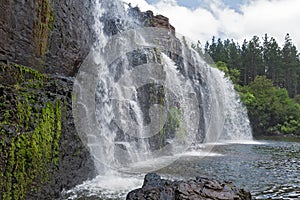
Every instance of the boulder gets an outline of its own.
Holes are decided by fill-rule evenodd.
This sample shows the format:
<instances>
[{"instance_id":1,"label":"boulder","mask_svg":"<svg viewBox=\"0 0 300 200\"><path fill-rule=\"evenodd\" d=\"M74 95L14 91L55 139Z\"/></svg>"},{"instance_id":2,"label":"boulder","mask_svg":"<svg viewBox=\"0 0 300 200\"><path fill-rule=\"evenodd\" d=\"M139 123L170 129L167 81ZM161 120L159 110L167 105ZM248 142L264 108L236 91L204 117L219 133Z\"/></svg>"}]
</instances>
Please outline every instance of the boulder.
<instances>
[{"instance_id":1,"label":"boulder","mask_svg":"<svg viewBox=\"0 0 300 200\"><path fill-rule=\"evenodd\" d=\"M126 200L141 200L145 199L160 200L202 200L207 199L230 200L251 200L251 193L242 189L238 188L231 182L226 181L222 182L215 180L207 178L199 177L185 181L173 181L162 179L158 174L150 173L145 176L144 181L143 187L132 191L127 194Z\"/></svg>"}]
</instances>

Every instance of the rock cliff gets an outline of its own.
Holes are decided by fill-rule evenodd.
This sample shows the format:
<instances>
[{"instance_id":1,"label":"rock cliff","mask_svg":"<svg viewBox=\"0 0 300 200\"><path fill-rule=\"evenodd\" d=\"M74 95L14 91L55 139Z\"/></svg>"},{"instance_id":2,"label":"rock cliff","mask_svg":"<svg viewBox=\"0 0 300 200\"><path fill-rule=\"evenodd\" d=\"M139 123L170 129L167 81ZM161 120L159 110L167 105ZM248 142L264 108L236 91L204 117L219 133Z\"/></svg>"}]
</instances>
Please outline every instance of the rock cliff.
<instances>
[{"instance_id":1,"label":"rock cliff","mask_svg":"<svg viewBox=\"0 0 300 200\"><path fill-rule=\"evenodd\" d=\"M13 63L0 63L0 147L1 151L0 156L0 199L51 199L58 198L63 189L69 189L89 178L94 178L95 172L92 159L88 151L81 141L76 133L72 115L72 110L71 93L73 85L72 79L49 75L42 74L33 69Z\"/></svg>"},{"instance_id":2,"label":"rock cliff","mask_svg":"<svg viewBox=\"0 0 300 200\"><path fill-rule=\"evenodd\" d=\"M82 61L89 52L93 42L93 1L79 1L71 0L63 1L41 0L26 1L22 0L2 0L0 4L0 130L0 199L53 199L58 198L62 190L71 188L87 179L94 177L95 173L92 159L87 149L77 135L72 116L72 95L73 79Z\"/></svg>"},{"instance_id":3,"label":"rock cliff","mask_svg":"<svg viewBox=\"0 0 300 200\"><path fill-rule=\"evenodd\" d=\"M9 61L26 66L30 66L44 73L58 74L67 76L71 76L75 74L82 60L89 52L93 39L93 33L92 29L93 19L92 13L93 6L91 1L79 1L73 0L63 1L41 0L26 1L22 0L4 0L0 2L0 58L1 61Z\"/></svg>"}]
</instances>

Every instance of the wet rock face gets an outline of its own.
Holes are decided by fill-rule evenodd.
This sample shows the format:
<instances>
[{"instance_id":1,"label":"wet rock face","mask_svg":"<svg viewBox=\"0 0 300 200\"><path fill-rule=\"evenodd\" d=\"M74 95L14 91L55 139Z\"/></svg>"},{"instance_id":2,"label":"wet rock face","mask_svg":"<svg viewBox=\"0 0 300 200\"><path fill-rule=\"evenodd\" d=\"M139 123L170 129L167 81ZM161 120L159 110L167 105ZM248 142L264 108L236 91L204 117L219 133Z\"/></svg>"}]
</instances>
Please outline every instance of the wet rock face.
<instances>
[{"instance_id":1,"label":"wet rock face","mask_svg":"<svg viewBox=\"0 0 300 200\"><path fill-rule=\"evenodd\" d=\"M62 128L62 134L60 140L59 158L58 165L51 169L51 178L44 184L43 184L38 193L34 192L29 192L26 198L34 200L37 199L55 199L61 197L61 191L70 189L83 182L96 176L96 171L94 165L93 159L90 154L88 149L83 144L77 133L74 122L72 111L72 106L71 93L73 86L73 80L59 77L52 77L44 89L46 94L50 99L61 98L65 101L65 109L63 113Z\"/></svg>"},{"instance_id":2,"label":"wet rock face","mask_svg":"<svg viewBox=\"0 0 300 200\"><path fill-rule=\"evenodd\" d=\"M15 80L19 71L9 73L4 70L12 63L16 63L23 66L22 68L25 72L35 70L42 74L46 73L51 76L46 85L31 89L26 88L23 92L28 97L32 92L34 97L38 96L42 100L31 105L40 109L46 107L46 102L58 101L65 102L64 109L62 110L61 135L59 142L58 160L56 165L51 165L45 170L49 177L46 181L31 180L26 183L19 184L15 181L11 182L17 186L26 185L26 194L23 191L16 192L19 196L25 194L27 199L54 199L59 197L60 193L63 189L69 189L89 178L92 178L95 174L93 161L87 149L82 143L76 132L75 126L73 121L71 95L73 84L72 79L61 78L65 76L75 76L82 61L89 52L94 40L93 29L93 11L94 7L92 1L87 1L69 0L63 1L41 0L1 0L0 6L0 98L4 96L11 97L8 101L18 103L23 97L16 99L16 90L19 90L19 85L33 85L25 80L17 84ZM2 131L2 126L0 129L6 136L10 130L17 139L17 121L10 129ZM1 170L10 170L9 166L4 162L3 154L0 154L0 160ZM0 188L0 200L3 195L9 196L14 194L9 190ZM12 109L16 109L15 104L11 107L0 109L1 113L0 122L3 122L2 113ZM20 130L20 134L28 135L28 131ZM31 127L35 127L33 123L26 122ZM6 148L12 146L9 141ZM19 191L18 186L12 191ZM42 159L34 162L43 162ZM29 188L38 188L38 191ZM31 165L30 160L26 164ZM36 174L42 174L37 170ZM24 66L32 67L30 69ZM60 76L52 76L56 74Z\"/></svg>"},{"instance_id":3,"label":"wet rock face","mask_svg":"<svg viewBox=\"0 0 300 200\"><path fill-rule=\"evenodd\" d=\"M36 71L30 68L12 63L4 63L0 62L0 172L0 199L13 199L17 196L21 199L58 199L63 188L67 190L84 181L95 176L94 164L88 150L82 143L76 131L72 114L72 96L73 80L70 78L63 78L59 76L47 76Z\"/></svg>"},{"instance_id":4,"label":"wet rock face","mask_svg":"<svg viewBox=\"0 0 300 200\"><path fill-rule=\"evenodd\" d=\"M47 76L27 67L11 63L7 64L0 62L0 175L0 199L13 199L17 196L21 199L30 199L34 200L39 199L55 199L60 197L60 194L63 189L68 190L80 183L95 176L95 170L93 160L88 150L82 143L76 131L72 114L72 97L73 79L59 76Z\"/></svg>"},{"instance_id":5,"label":"wet rock face","mask_svg":"<svg viewBox=\"0 0 300 200\"><path fill-rule=\"evenodd\" d=\"M27 66L32 66L41 72L64 75L68 76L73 75L77 72L79 66L89 51L93 40L93 33L92 29L93 19L92 15L93 7L91 1L82 1L72 0L66 1L38 0L31 1L17 0L3 0L0 4L0 60L5 61L10 61Z\"/></svg>"},{"instance_id":6,"label":"wet rock face","mask_svg":"<svg viewBox=\"0 0 300 200\"><path fill-rule=\"evenodd\" d=\"M186 181L172 181L161 179L161 177L154 173L150 173L145 176L144 183L142 188L134 190L129 193L126 198L128 200L141 200L145 199L162 200L171 200L175 199L180 200L197 200L212 199L235 200L251 200L251 194L248 192L235 186L230 182L219 182L219 181L206 178L199 177Z\"/></svg>"}]
</instances>

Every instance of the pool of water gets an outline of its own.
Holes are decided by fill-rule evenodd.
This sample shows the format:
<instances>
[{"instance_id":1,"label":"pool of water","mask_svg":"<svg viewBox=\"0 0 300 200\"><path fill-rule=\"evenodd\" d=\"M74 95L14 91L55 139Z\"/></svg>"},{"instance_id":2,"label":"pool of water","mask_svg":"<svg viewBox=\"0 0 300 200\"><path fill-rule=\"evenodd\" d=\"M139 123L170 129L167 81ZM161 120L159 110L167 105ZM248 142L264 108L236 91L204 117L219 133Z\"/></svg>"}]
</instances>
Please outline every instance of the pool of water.
<instances>
[{"instance_id":1,"label":"pool of water","mask_svg":"<svg viewBox=\"0 0 300 200\"><path fill-rule=\"evenodd\" d=\"M206 157L199 159L199 157L183 157L172 165L159 171L162 173L167 173L175 175L179 174L183 178L193 177L198 175L216 178L222 180L231 180L237 185L250 191L256 199L264 199L271 198L275 199L290 198L300 198L300 143L262 141L264 142L253 144L223 144L215 145L212 151L222 156Z\"/></svg>"},{"instance_id":2,"label":"pool of water","mask_svg":"<svg viewBox=\"0 0 300 200\"><path fill-rule=\"evenodd\" d=\"M213 146L211 154L202 154L201 150L184 153L179 159L169 166L157 171L161 176L173 179L185 179L197 176L215 178L219 180L229 180L238 186L249 190L255 199L300 199L300 143L294 142L262 141L257 142L237 143L228 143L208 144ZM114 175L103 177L100 176L77 187L72 190L64 192L63 199L78 199L81 197L93 196L93 200L100 196L103 199L123 199L128 191L141 186L143 181L143 174L137 175L128 175L112 174Z\"/></svg>"}]
</instances>

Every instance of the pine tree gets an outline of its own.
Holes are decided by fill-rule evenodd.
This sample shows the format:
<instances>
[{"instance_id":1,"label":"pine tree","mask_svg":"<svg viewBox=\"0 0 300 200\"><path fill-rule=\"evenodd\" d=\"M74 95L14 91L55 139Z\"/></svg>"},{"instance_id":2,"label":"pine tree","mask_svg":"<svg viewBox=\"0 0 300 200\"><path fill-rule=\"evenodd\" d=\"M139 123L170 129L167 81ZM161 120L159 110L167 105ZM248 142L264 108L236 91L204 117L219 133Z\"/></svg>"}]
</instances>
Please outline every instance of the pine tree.
<instances>
[{"instance_id":1,"label":"pine tree","mask_svg":"<svg viewBox=\"0 0 300 200\"><path fill-rule=\"evenodd\" d=\"M278 44L274 38L273 37L269 39L267 34L265 34L263 45L263 59L266 71L266 77L269 79L273 80L274 84L282 88L283 86L283 73L281 68L282 64L281 54L281 50Z\"/></svg>"},{"instance_id":2,"label":"pine tree","mask_svg":"<svg viewBox=\"0 0 300 200\"><path fill-rule=\"evenodd\" d=\"M297 93L298 80L299 80L298 76L300 75L299 72L299 62L298 53L296 48L293 44L289 34L287 34L285 38L285 41L284 46L281 52L282 52L282 66L284 70L284 87L288 90L289 94L290 97L294 97Z\"/></svg>"},{"instance_id":3,"label":"pine tree","mask_svg":"<svg viewBox=\"0 0 300 200\"><path fill-rule=\"evenodd\" d=\"M249 70L250 72L250 67L251 59L248 47L248 43L245 39L242 45L241 54L241 69L240 67L241 75L242 85L247 85L249 84L251 75L250 76Z\"/></svg>"}]
</instances>

